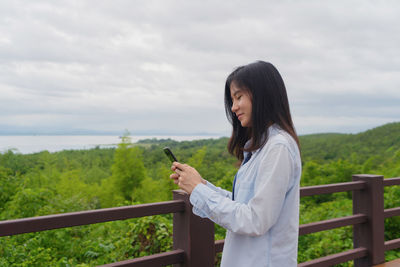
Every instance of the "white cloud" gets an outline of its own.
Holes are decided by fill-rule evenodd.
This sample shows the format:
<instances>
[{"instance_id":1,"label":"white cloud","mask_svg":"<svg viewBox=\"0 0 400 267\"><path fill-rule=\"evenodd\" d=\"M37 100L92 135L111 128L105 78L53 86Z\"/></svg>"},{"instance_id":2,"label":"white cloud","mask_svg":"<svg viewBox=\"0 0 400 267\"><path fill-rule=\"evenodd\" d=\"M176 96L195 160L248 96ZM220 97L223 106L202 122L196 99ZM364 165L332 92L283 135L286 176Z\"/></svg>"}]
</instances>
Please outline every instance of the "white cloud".
<instances>
[{"instance_id":1,"label":"white cloud","mask_svg":"<svg viewBox=\"0 0 400 267\"><path fill-rule=\"evenodd\" d=\"M127 128L133 131L198 132L226 132L229 127L223 109L223 90L226 77L235 67L260 59L274 63L280 71L286 83L294 117L300 133L328 131L356 132L391 121L400 120L398 104L400 100L400 58L397 53L400 42L399 14L400 4L396 1L337 1L333 2L309 1L233 1L229 3L210 1L78 1L34 1L20 0L0 3L0 94L0 124L9 127L27 124L47 128L57 127L119 131Z\"/></svg>"}]
</instances>

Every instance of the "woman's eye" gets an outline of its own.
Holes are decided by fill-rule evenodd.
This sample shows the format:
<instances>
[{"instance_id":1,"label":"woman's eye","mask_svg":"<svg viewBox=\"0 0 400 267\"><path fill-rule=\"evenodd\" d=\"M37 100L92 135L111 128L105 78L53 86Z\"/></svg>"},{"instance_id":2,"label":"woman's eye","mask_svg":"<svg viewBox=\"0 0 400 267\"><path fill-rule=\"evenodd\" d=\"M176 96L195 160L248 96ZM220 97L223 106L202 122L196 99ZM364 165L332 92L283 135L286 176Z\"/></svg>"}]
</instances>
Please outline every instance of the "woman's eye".
<instances>
[{"instance_id":1,"label":"woman's eye","mask_svg":"<svg viewBox=\"0 0 400 267\"><path fill-rule=\"evenodd\" d=\"M242 96L243 95L241 95L237 97L237 98L239 101Z\"/></svg>"}]
</instances>

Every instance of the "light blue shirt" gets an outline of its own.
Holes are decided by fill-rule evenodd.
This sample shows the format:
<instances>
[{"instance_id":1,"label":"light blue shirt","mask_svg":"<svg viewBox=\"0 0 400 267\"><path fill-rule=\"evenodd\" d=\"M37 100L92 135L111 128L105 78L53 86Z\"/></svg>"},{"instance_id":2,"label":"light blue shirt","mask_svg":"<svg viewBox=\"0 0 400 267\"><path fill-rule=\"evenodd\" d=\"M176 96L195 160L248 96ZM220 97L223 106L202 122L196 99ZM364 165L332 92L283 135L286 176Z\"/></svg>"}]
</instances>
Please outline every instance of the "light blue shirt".
<instances>
[{"instance_id":1,"label":"light blue shirt","mask_svg":"<svg viewBox=\"0 0 400 267\"><path fill-rule=\"evenodd\" d=\"M268 141L263 147L253 152L251 159L238 170L235 191L234 202L232 198L232 193L217 187L210 183L197 185L190 196L190 201L193 206L193 212L200 217L206 217L227 229L221 264L222 267L257 267L261 266L276 267L286 267L297 266L297 254L299 219L299 194L301 170L301 163L300 152L294 139L286 132L280 129L276 124L268 129Z\"/></svg>"}]
</instances>

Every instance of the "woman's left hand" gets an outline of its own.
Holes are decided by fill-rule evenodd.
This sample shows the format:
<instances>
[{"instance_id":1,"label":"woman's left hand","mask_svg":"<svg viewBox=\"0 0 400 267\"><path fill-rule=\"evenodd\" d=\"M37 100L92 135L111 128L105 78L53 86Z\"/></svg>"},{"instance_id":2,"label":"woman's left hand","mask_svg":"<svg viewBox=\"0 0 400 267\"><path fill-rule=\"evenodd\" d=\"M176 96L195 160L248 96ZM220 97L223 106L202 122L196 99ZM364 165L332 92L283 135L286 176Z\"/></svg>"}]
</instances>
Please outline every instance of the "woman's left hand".
<instances>
[{"instance_id":1,"label":"woman's left hand","mask_svg":"<svg viewBox=\"0 0 400 267\"><path fill-rule=\"evenodd\" d=\"M186 164L182 164L178 162L173 162L171 169L176 172L170 175L170 179L174 179L174 183L175 183L183 190L190 194L193 190L198 184L203 183L205 184L206 182L194 168Z\"/></svg>"}]
</instances>

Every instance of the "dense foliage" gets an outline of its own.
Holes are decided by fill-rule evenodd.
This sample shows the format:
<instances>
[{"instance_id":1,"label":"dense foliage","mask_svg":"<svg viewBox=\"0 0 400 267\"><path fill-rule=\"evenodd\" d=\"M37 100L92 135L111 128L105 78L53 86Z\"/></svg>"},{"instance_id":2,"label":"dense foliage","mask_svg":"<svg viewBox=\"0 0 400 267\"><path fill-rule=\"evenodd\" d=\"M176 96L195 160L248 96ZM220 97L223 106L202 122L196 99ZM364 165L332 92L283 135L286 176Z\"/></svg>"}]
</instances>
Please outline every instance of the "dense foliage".
<instances>
[{"instance_id":1,"label":"dense foliage","mask_svg":"<svg viewBox=\"0 0 400 267\"><path fill-rule=\"evenodd\" d=\"M226 151L227 138L178 142L171 140L148 139L132 144L126 135L117 148L63 151L55 153L43 152L25 155L11 150L0 153L0 220L5 220L51 214L170 200L175 186L170 180L170 163L161 150L165 146L171 147L179 160L195 167L205 178L219 186L230 190L238 162ZM172 227L171 214L47 231L0 238L0 266L93 266L170 250L172 245ZM320 134L301 136L303 171L301 185L306 186L351 181L352 174L360 173L381 174L390 177L400 176L400 123L392 123L358 134ZM345 227L304 236L299 237L299 262L352 248L352 227ZM350 192L301 198L300 215L301 224L349 215L353 212ZM385 188L385 209L400 206L400 189L396 186ZM386 219L385 239L399 238L400 222L398 217ZM387 259L400 258L400 251L391 251L386 254ZM224 239L224 230L216 226L216 239ZM350 262L342 266L351 266Z\"/></svg>"}]
</instances>

